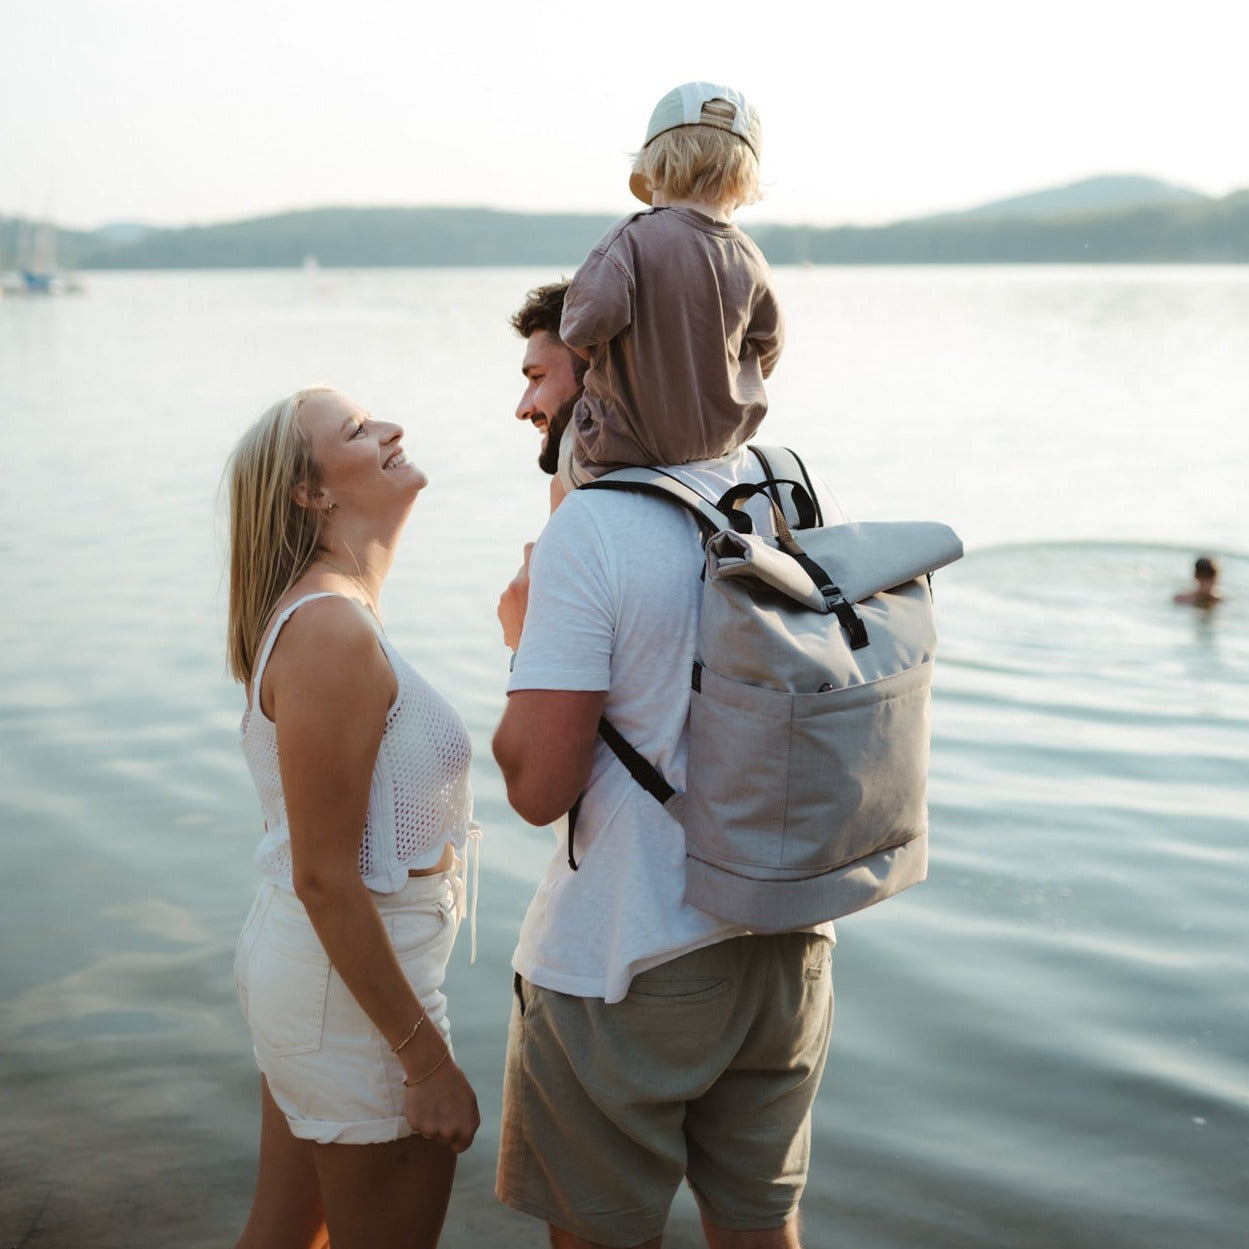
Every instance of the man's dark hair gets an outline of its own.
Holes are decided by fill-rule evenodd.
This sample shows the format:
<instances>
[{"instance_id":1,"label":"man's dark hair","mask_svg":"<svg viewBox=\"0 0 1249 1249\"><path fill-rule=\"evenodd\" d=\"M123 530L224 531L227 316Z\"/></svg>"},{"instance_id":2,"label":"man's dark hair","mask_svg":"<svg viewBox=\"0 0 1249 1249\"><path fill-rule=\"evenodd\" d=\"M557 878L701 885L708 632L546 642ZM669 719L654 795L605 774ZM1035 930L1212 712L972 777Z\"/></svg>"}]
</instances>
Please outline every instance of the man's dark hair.
<instances>
[{"instance_id":1,"label":"man's dark hair","mask_svg":"<svg viewBox=\"0 0 1249 1249\"><path fill-rule=\"evenodd\" d=\"M566 278L559 281L540 286L528 292L524 304L510 319L511 325L521 337L528 339L536 332L544 332L557 342L561 342L560 327L566 295L570 284ZM571 349L565 348L571 357L574 376L577 382L581 383L589 363Z\"/></svg>"},{"instance_id":2,"label":"man's dark hair","mask_svg":"<svg viewBox=\"0 0 1249 1249\"><path fill-rule=\"evenodd\" d=\"M1204 556L1199 558L1195 562L1194 571L1194 575L1199 578L1205 577L1213 580L1217 577L1218 571L1217 566L1213 559Z\"/></svg>"},{"instance_id":3,"label":"man's dark hair","mask_svg":"<svg viewBox=\"0 0 1249 1249\"><path fill-rule=\"evenodd\" d=\"M524 304L511 318L511 325L520 336L527 339L539 331L546 332L558 340L565 297L570 283L566 279L534 288L528 293Z\"/></svg>"}]
</instances>

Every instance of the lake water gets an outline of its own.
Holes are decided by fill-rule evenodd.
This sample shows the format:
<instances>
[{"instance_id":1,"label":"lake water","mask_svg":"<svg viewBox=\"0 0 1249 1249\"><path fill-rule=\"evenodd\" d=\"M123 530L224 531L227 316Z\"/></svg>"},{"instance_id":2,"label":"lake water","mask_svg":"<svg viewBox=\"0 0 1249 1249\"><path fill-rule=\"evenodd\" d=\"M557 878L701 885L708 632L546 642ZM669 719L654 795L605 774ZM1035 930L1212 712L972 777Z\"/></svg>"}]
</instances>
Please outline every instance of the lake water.
<instances>
[{"instance_id":1,"label":"lake water","mask_svg":"<svg viewBox=\"0 0 1249 1249\"><path fill-rule=\"evenodd\" d=\"M814 1163L804 1208L810 1248L1240 1249L1249 1212L1249 480L1249 268L778 269L791 338L772 385L767 440L795 444L858 518L940 518L962 533L969 555L935 579L942 642L934 705L930 881L839 926L833 1049L815 1113ZM232 982L232 947L252 894L259 813L235 740L242 695L224 674L220 472L238 432L270 401L309 381L326 380L407 429L407 451L430 475L381 606L391 637L464 713L474 737L477 814L485 828L478 964L457 948L448 986L459 1057L479 1088L485 1125L461 1167L443 1244L449 1248L545 1245L542 1228L497 1206L491 1196L512 941L552 839L511 816L488 750L508 671L493 608L546 507L532 430L513 420L521 347L506 318L545 270L90 275L82 297L0 302L0 825L0 1245L162 1248L230 1245L250 1202L258 1122L257 1081ZM1228 602L1209 615L1172 605L1198 552L1220 555ZM666 1244L701 1244L693 1202L679 1198Z\"/></svg>"}]
</instances>

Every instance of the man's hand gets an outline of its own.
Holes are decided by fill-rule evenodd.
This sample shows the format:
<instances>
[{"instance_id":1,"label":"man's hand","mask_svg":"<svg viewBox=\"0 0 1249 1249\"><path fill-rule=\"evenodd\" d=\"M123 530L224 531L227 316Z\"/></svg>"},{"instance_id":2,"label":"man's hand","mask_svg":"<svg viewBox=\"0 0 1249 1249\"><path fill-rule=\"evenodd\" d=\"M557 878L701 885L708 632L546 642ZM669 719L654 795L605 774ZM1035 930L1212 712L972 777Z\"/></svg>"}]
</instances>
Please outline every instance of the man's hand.
<instances>
[{"instance_id":1,"label":"man's hand","mask_svg":"<svg viewBox=\"0 0 1249 1249\"><path fill-rule=\"evenodd\" d=\"M497 613L502 628L504 644L514 652L519 646L527 607L529 588L529 566L534 543L524 545L522 566L500 596Z\"/></svg>"}]
</instances>

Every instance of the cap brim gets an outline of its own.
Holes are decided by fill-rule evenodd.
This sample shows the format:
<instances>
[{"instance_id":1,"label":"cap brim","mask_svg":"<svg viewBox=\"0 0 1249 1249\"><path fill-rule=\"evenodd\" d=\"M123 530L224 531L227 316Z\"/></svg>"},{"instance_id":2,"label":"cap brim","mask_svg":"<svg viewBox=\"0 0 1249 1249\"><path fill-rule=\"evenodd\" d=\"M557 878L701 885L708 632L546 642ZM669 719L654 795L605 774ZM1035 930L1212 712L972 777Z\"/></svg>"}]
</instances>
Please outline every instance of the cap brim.
<instances>
[{"instance_id":1,"label":"cap brim","mask_svg":"<svg viewBox=\"0 0 1249 1249\"><path fill-rule=\"evenodd\" d=\"M645 204L652 205L652 193L648 181L640 172L632 172L629 179L629 187L632 194L639 200Z\"/></svg>"}]
</instances>

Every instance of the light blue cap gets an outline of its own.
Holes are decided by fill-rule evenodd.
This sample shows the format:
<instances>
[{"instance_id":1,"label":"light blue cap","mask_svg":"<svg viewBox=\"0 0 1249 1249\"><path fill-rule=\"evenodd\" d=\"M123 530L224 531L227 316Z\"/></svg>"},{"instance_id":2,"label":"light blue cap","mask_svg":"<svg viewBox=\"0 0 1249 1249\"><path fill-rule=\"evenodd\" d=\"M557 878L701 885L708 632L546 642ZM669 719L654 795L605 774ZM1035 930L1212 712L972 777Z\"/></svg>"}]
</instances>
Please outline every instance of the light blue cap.
<instances>
[{"instance_id":1,"label":"light blue cap","mask_svg":"<svg viewBox=\"0 0 1249 1249\"><path fill-rule=\"evenodd\" d=\"M758 159L760 155L761 128L757 113L742 92L724 85L705 82L690 82L677 87L662 97L652 112L643 144L643 148L660 134L686 125L707 125L731 132L744 140ZM630 177L630 188L643 202L650 203L649 188L639 174ZM722 101L731 106L732 112L703 112L704 105L712 101Z\"/></svg>"},{"instance_id":2,"label":"light blue cap","mask_svg":"<svg viewBox=\"0 0 1249 1249\"><path fill-rule=\"evenodd\" d=\"M731 87L704 82L690 82L675 88L663 97L652 112L643 146L662 133L686 125L710 125L730 131L744 139L758 158L760 154L761 130L756 112L743 93ZM733 106L732 116L722 116L713 113L703 114L703 105L714 100L721 100Z\"/></svg>"}]
</instances>

